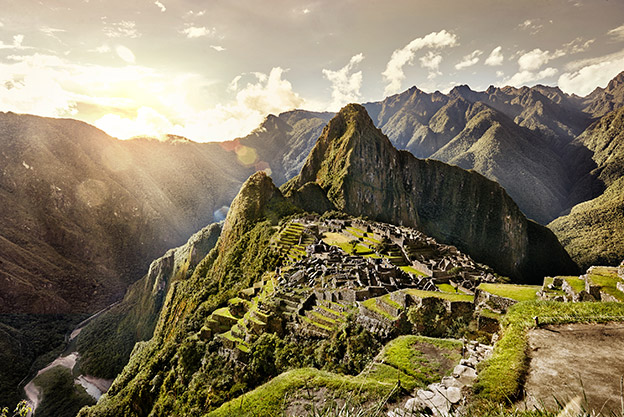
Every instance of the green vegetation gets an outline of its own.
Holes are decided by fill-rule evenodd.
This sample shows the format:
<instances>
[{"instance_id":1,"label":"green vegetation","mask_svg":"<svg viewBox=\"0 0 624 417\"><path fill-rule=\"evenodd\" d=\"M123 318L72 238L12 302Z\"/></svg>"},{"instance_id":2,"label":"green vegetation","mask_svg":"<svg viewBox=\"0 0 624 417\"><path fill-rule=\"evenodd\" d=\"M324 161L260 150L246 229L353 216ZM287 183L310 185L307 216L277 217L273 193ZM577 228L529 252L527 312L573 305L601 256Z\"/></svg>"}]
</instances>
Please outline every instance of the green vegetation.
<instances>
[{"instance_id":1,"label":"green vegetation","mask_svg":"<svg viewBox=\"0 0 624 417\"><path fill-rule=\"evenodd\" d=\"M7 404L16 404L23 398L23 391L17 387L21 380L28 375L32 368L37 369L43 368L62 352L65 345L65 336L76 324L85 319L86 315L72 315L50 314L46 315L24 314L0 314L0 364L10 364L10 366L0 365L0 405Z\"/></svg>"},{"instance_id":2,"label":"green vegetation","mask_svg":"<svg viewBox=\"0 0 624 417\"><path fill-rule=\"evenodd\" d=\"M528 301L537 299L537 293L541 288L541 286L518 285L512 284L498 284L484 283L479 285L478 289L489 293L495 295L519 301Z\"/></svg>"},{"instance_id":3,"label":"green vegetation","mask_svg":"<svg viewBox=\"0 0 624 417\"><path fill-rule=\"evenodd\" d=\"M563 277L568 284L570 285L574 292L578 294L585 290L585 281L579 278L580 277L570 276L565 276L567 277Z\"/></svg>"},{"instance_id":4,"label":"green vegetation","mask_svg":"<svg viewBox=\"0 0 624 417\"><path fill-rule=\"evenodd\" d=\"M420 290L412 289L408 289L402 290L408 294L415 296L419 298L437 298L450 301L458 301L471 302L475 299L472 295L460 293L452 293L429 291Z\"/></svg>"},{"instance_id":5,"label":"green vegetation","mask_svg":"<svg viewBox=\"0 0 624 417\"><path fill-rule=\"evenodd\" d=\"M508 403L518 397L527 368L527 331L535 326L534 317L538 317L540 324L559 324L584 322L589 323L596 323L612 321L620 321L624 319L624 304L618 303L564 303L549 301L528 301L519 303L511 307L501 321L502 336L496 345L492 357L481 364L478 379L474 387L476 393L479 398L496 403Z\"/></svg>"},{"instance_id":6,"label":"green vegetation","mask_svg":"<svg viewBox=\"0 0 624 417\"><path fill-rule=\"evenodd\" d=\"M399 268L405 272L411 273L417 276L426 276L428 275L418 270L413 267L408 265L409 266L400 266Z\"/></svg>"},{"instance_id":7,"label":"green vegetation","mask_svg":"<svg viewBox=\"0 0 624 417\"><path fill-rule=\"evenodd\" d=\"M387 344L378 360L357 376L350 376L309 368L296 369L282 374L250 392L228 402L207 415L211 417L232 416L279 416L283 414L285 402L297 399L308 403L309 408L317 406L314 402L314 393L323 392L321 399L326 403L335 398L346 399L349 405L357 409L361 407L367 408L364 404L372 401L376 404L381 398L383 403L400 392L405 393L418 387L423 387L449 374L460 358L461 341L433 339L417 336L404 336L396 339Z\"/></svg>"},{"instance_id":8,"label":"green vegetation","mask_svg":"<svg viewBox=\"0 0 624 417\"><path fill-rule=\"evenodd\" d=\"M95 404L95 400L88 394L82 386L74 383L74 379L70 370L61 366L57 366L36 377L33 382L42 389L43 399L36 412L37 417L74 417L83 406Z\"/></svg>"},{"instance_id":9,"label":"green vegetation","mask_svg":"<svg viewBox=\"0 0 624 417\"><path fill-rule=\"evenodd\" d=\"M602 195L592 200L581 203L572 208L570 214L558 218L548 225L556 235L573 260L579 264L583 270L593 265L617 265L624 257L624 177L620 177L608 187Z\"/></svg>"},{"instance_id":10,"label":"green vegetation","mask_svg":"<svg viewBox=\"0 0 624 417\"><path fill-rule=\"evenodd\" d=\"M617 274L617 268L598 267L594 267L590 273L588 278L593 284L601 286L601 291L613 297L619 301L624 301L624 294L616 288L616 284L622 281Z\"/></svg>"},{"instance_id":11,"label":"green vegetation","mask_svg":"<svg viewBox=\"0 0 624 417\"><path fill-rule=\"evenodd\" d=\"M443 292L453 293L457 292L456 289L456 288L449 284L445 283L440 283L442 284L436 284L437 287Z\"/></svg>"}]
</instances>

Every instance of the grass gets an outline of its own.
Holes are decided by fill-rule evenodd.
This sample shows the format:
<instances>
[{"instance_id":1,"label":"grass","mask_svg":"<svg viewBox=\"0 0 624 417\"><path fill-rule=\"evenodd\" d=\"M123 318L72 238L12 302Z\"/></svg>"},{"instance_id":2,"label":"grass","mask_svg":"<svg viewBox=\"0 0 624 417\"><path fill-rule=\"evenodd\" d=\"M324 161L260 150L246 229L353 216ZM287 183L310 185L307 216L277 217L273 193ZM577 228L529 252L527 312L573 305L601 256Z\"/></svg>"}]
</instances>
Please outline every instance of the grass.
<instances>
[{"instance_id":1,"label":"grass","mask_svg":"<svg viewBox=\"0 0 624 417\"><path fill-rule=\"evenodd\" d=\"M237 318L230 313L229 307L224 307L216 310L212 313L213 315L218 316L226 317L234 320L238 320L238 318Z\"/></svg>"},{"instance_id":2,"label":"grass","mask_svg":"<svg viewBox=\"0 0 624 417\"><path fill-rule=\"evenodd\" d=\"M601 290L605 293L610 295L620 301L624 301L624 294L616 288L616 284L622 281L617 274L617 268L595 267L589 275L589 279L593 284L601 286Z\"/></svg>"},{"instance_id":3,"label":"grass","mask_svg":"<svg viewBox=\"0 0 624 417\"><path fill-rule=\"evenodd\" d=\"M377 303L377 299L375 298L370 298L360 303L362 306L382 316L391 321L393 321L397 319L397 317L395 317L379 307Z\"/></svg>"},{"instance_id":4,"label":"grass","mask_svg":"<svg viewBox=\"0 0 624 417\"><path fill-rule=\"evenodd\" d=\"M409 266L400 266L399 268L405 272L415 274L413 275L422 276L426 276L428 275L424 273L411 266L407 265Z\"/></svg>"},{"instance_id":5,"label":"grass","mask_svg":"<svg viewBox=\"0 0 624 417\"><path fill-rule=\"evenodd\" d=\"M518 285L514 284L498 284L484 283L479 285L478 289L489 293L495 295L519 301L529 301L537 299L537 293L541 288L541 286Z\"/></svg>"},{"instance_id":6,"label":"grass","mask_svg":"<svg viewBox=\"0 0 624 417\"><path fill-rule=\"evenodd\" d=\"M382 362L415 379L417 386L423 387L434 382L438 382L444 376L449 375L453 367L460 362L462 342L454 339L440 339L411 335L398 337L387 344L381 354ZM445 357L449 361L446 368L439 362L439 357ZM422 348L426 346L428 353L423 353Z\"/></svg>"},{"instance_id":7,"label":"grass","mask_svg":"<svg viewBox=\"0 0 624 417\"><path fill-rule=\"evenodd\" d=\"M470 302L474 301L474 297L468 294L454 293L439 292L418 290L414 289L407 289L402 291L406 293L420 298L426 298L433 297L442 299L450 301L466 301Z\"/></svg>"},{"instance_id":8,"label":"grass","mask_svg":"<svg viewBox=\"0 0 624 417\"><path fill-rule=\"evenodd\" d=\"M456 292L455 288L451 285L446 283L435 284L442 292L454 293Z\"/></svg>"},{"instance_id":9,"label":"grass","mask_svg":"<svg viewBox=\"0 0 624 417\"><path fill-rule=\"evenodd\" d=\"M217 409L207 414L207 417L225 417L236 416L240 417L263 416L283 416L283 409L286 402L296 396L302 396L311 391L326 390L337 398L349 397L354 404L360 404L369 400L378 400L392 394L395 383L360 376L354 377L336 374L311 368L302 368L283 373L270 381L246 394L224 404ZM325 399L330 400L327 396Z\"/></svg>"},{"instance_id":10,"label":"grass","mask_svg":"<svg viewBox=\"0 0 624 417\"><path fill-rule=\"evenodd\" d=\"M330 326L326 325L322 323L317 322L306 316L302 316L303 321L304 321L312 325L328 331L331 332L335 329Z\"/></svg>"},{"instance_id":11,"label":"grass","mask_svg":"<svg viewBox=\"0 0 624 417\"><path fill-rule=\"evenodd\" d=\"M395 392L399 380L402 388L410 391L418 387L422 387L439 380L450 372L451 368L442 366L438 360L440 356L447 358L454 366L460 359L461 342L453 340L435 339L418 336L402 336L388 343L377 362L357 376L350 376L332 373L311 368L302 368L285 372L263 385L225 404L206 415L210 417L237 416L241 417L262 416L284 416L285 406L295 398L305 398L308 393L320 393L324 401L330 402L334 399L341 399L354 406L354 410L368 408L365 403L373 402L381 410L389 397ZM335 414L343 417L352 416L384 416L386 413L377 412L370 414ZM426 347L427 352L432 351L436 354L420 352L421 347ZM335 416L333 414L315 414L311 415Z\"/></svg>"},{"instance_id":12,"label":"grass","mask_svg":"<svg viewBox=\"0 0 624 417\"><path fill-rule=\"evenodd\" d=\"M579 293L585 290L585 281L579 278L580 277L570 276L565 276L567 277L563 277L568 284L570 285L574 292L578 294Z\"/></svg>"},{"instance_id":13,"label":"grass","mask_svg":"<svg viewBox=\"0 0 624 417\"><path fill-rule=\"evenodd\" d=\"M527 336L528 330L536 326L534 317L539 317L540 324L597 323L613 321L624 321L624 304L618 303L563 303L551 301L528 301L519 303L511 307L501 321L502 337L496 345L492 357L480 364L480 369L478 378L474 388L478 398L493 402L508 403L518 397L527 369L527 355L528 347Z\"/></svg>"}]
</instances>

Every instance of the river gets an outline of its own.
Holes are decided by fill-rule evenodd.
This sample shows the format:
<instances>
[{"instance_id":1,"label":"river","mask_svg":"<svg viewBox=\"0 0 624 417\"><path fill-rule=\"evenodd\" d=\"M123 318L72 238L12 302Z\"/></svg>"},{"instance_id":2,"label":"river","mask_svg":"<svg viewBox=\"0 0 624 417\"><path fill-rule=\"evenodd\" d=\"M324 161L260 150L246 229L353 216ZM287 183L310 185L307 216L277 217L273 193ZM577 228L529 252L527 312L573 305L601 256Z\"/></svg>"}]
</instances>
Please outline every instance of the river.
<instances>
[{"instance_id":1,"label":"river","mask_svg":"<svg viewBox=\"0 0 624 417\"><path fill-rule=\"evenodd\" d=\"M30 417L35 415L37 408L41 402L42 398L41 388L34 383L34 379L52 368L57 366L61 366L73 371L79 358L79 355L75 348L70 351L66 351L45 367L38 371L36 375L23 387L29 404L33 411L27 415ZM87 393L97 401L111 386L113 380L102 379L87 375L78 375L74 382L84 387ZM109 310L120 302L120 300L99 311L81 322L65 337L68 344L76 338L84 327L92 320L101 314Z\"/></svg>"}]
</instances>

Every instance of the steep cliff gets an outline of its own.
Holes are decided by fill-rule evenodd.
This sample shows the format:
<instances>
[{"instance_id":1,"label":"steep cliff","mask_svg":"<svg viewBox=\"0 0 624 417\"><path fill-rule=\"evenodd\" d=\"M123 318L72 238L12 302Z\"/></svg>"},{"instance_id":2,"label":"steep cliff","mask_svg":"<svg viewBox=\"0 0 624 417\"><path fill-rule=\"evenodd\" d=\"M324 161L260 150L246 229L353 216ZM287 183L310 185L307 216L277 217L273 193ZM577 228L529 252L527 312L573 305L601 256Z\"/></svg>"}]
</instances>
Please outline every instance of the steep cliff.
<instances>
[{"instance_id":1,"label":"steep cliff","mask_svg":"<svg viewBox=\"0 0 624 417\"><path fill-rule=\"evenodd\" d=\"M161 257L152 262L146 275L131 286L121 302L89 323L77 337L77 348L80 355L80 367L82 373L103 378L114 378L125 365L136 342L151 338L167 293L172 283L189 277L201 260L203 260L214 247L221 232L221 225L213 223L193 235L186 244L168 251Z\"/></svg>"}]
</instances>

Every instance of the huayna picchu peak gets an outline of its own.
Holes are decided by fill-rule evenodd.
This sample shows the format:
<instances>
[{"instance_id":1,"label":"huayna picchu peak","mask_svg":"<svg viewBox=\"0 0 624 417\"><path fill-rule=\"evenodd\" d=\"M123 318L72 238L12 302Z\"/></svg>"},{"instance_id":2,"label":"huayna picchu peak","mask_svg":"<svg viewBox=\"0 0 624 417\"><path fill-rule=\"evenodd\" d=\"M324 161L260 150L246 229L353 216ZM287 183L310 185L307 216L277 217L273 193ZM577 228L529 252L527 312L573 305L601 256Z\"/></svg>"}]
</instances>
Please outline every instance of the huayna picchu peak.
<instances>
[{"instance_id":1,"label":"huayna picchu peak","mask_svg":"<svg viewBox=\"0 0 624 417\"><path fill-rule=\"evenodd\" d=\"M527 219L501 186L477 173L467 171L438 161L417 159L407 152L396 150L385 135L376 128L363 106L352 104L342 109L327 125L305 163L300 174L281 188L287 197L308 183L316 183L325 192L328 199L336 208L352 215L364 215L376 220L418 228L427 234L443 242L455 245L481 262L489 264L502 274L527 282L539 280L545 275L576 272L576 267L552 233L544 227Z\"/></svg>"}]
</instances>

